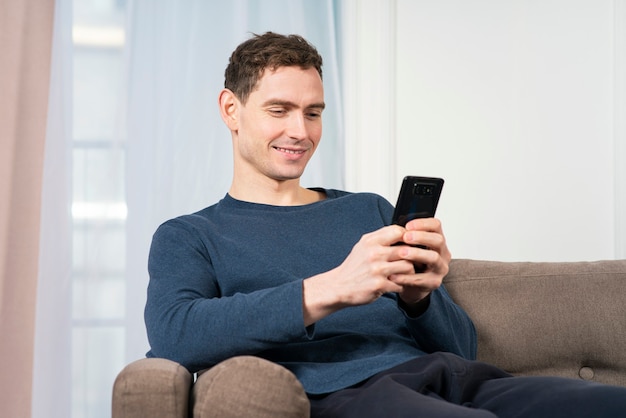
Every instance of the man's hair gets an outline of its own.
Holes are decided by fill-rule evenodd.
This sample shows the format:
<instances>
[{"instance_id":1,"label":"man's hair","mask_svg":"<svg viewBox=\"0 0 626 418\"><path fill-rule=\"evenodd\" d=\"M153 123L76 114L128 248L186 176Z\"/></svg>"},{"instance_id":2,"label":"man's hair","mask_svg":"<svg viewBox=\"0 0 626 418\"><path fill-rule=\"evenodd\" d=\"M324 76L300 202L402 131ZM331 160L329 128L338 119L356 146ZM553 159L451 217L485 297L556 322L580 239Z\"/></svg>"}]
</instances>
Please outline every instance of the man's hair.
<instances>
[{"instance_id":1,"label":"man's hair","mask_svg":"<svg viewBox=\"0 0 626 418\"><path fill-rule=\"evenodd\" d=\"M297 66L303 69L315 68L322 78L322 58L314 46L301 36L297 35L283 35L270 32L261 35L253 34L253 37L240 44L234 51L229 59L229 63L225 71L225 78L224 87L232 91L239 100L245 104L250 94L254 89L266 69L275 70L280 67Z\"/></svg>"}]
</instances>

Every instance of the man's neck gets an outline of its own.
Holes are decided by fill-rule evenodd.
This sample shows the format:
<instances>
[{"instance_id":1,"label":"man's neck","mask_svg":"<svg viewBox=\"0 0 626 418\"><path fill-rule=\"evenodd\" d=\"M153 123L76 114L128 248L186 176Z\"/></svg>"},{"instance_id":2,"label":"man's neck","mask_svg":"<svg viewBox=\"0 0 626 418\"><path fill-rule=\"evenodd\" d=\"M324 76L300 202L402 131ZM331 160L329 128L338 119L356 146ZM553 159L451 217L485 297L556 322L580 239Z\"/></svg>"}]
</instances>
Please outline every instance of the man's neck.
<instances>
[{"instance_id":1,"label":"man's neck","mask_svg":"<svg viewBox=\"0 0 626 418\"><path fill-rule=\"evenodd\" d=\"M308 189L301 187L298 179L283 181L268 180L262 184L250 182L241 182L233 181L229 192L230 196L236 199L253 203L257 203L278 206L296 206L309 204L324 199L325 197L324 193Z\"/></svg>"}]
</instances>

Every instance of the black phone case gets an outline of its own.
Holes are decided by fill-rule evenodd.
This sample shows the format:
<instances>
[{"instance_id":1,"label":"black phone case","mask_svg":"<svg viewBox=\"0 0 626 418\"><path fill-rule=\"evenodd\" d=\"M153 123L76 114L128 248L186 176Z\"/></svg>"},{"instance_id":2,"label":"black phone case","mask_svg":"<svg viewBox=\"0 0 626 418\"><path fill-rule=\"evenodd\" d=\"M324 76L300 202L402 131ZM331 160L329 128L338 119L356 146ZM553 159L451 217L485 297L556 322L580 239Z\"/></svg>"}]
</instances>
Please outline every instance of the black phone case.
<instances>
[{"instance_id":1,"label":"black phone case","mask_svg":"<svg viewBox=\"0 0 626 418\"><path fill-rule=\"evenodd\" d=\"M413 219L434 217L444 182L443 178L408 176L403 179L393 216L392 223L403 226Z\"/></svg>"}]
</instances>

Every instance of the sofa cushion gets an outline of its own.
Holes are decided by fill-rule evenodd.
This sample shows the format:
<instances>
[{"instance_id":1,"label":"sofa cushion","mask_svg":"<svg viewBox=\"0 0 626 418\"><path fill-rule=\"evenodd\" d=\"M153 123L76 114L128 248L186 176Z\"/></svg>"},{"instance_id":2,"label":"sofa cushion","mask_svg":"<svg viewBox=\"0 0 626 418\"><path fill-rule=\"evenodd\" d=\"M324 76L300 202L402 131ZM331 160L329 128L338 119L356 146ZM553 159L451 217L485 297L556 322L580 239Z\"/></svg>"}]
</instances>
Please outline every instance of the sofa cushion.
<instances>
[{"instance_id":1,"label":"sofa cushion","mask_svg":"<svg viewBox=\"0 0 626 418\"><path fill-rule=\"evenodd\" d=\"M453 299L468 312L476 325L478 336L478 359L496 365L515 375L552 375L584 379L626 386L626 260L587 262L519 262L515 263L458 259L452 261L449 274L443 282Z\"/></svg>"}]
</instances>

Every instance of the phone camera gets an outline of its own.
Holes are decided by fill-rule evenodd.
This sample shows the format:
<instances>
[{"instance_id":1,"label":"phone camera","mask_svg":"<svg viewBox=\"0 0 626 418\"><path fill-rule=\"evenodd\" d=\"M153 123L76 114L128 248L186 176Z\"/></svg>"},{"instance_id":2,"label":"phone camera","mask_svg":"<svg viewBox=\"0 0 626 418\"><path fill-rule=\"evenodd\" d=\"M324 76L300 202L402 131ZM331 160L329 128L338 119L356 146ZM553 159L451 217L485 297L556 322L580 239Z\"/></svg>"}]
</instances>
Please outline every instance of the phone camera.
<instances>
[{"instance_id":1,"label":"phone camera","mask_svg":"<svg viewBox=\"0 0 626 418\"><path fill-rule=\"evenodd\" d=\"M434 192L434 189L432 185L428 185L416 183L415 185L414 183L414 194L420 196L432 196Z\"/></svg>"}]
</instances>

